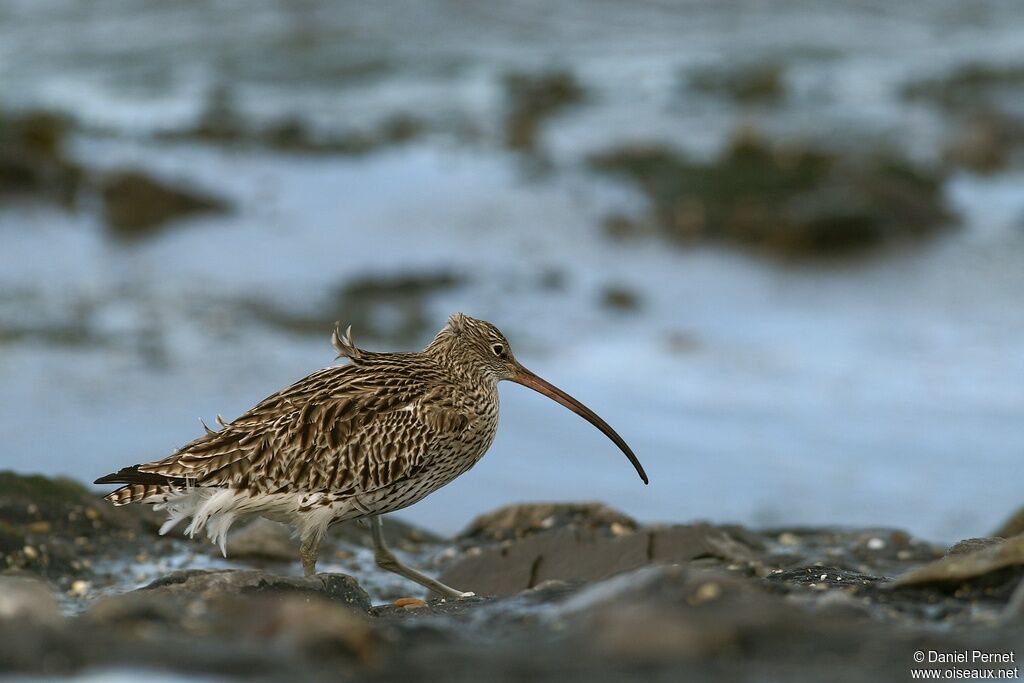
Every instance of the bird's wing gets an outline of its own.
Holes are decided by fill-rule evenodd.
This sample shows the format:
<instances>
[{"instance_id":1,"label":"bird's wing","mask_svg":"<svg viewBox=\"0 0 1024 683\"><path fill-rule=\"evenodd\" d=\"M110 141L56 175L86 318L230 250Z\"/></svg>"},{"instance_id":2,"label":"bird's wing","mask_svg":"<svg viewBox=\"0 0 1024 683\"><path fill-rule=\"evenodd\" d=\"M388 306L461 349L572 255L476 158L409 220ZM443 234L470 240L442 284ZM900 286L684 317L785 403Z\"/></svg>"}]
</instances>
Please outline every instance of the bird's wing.
<instances>
[{"instance_id":1,"label":"bird's wing","mask_svg":"<svg viewBox=\"0 0 1024 683\"><path fill-rule=\"evenodd\" d=\"M384 487L415 474L430 456L432 442L457 435L469 426L469 415L452 399L450 390L392 373L372 374L353 366L338 366L319 371L264 401L234 421L191 442L164 460L139 466L138 472L161 475L203 486L227 486L271 493L327 491L339 493L361 493Z\"/></svg>"}]
</instances>

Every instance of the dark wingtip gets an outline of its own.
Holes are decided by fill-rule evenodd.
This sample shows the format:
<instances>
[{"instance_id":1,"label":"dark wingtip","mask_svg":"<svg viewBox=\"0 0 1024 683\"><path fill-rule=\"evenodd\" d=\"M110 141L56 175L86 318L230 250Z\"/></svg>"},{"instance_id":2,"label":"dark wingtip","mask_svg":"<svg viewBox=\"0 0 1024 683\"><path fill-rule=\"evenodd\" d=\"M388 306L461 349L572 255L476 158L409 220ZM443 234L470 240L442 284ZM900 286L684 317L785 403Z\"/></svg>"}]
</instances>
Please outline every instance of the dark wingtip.
<instances>
[{"instance_id":1,"label":"dark wingtip","mask_svg":"<svg viewBox=\"0 0 1024 683\"><path fill-rule=\"evenodd\" d=\"M176 481L175 478L153 473L148 473L139 471L140 464L124 468L117 472L106 475L95 480L93 484L139 484L164 485Z\"/></svg>"}]
</instances>

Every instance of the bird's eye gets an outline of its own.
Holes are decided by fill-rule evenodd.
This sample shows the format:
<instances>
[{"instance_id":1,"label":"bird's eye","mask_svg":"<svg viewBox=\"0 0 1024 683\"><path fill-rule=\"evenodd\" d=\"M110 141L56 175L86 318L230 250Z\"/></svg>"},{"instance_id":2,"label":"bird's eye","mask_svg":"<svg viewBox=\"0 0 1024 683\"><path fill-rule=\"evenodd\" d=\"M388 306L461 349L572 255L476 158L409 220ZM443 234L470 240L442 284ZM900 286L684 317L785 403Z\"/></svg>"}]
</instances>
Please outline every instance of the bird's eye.
<instances>
[{"instance_id":1,"label":"bird's eye","mask_svg":"<svg viewBox=\"0 0 1024 683\"><path fill-rule=\"evenodd\" d=\"M492 350L496 356L500 357L504 357L505 353L505 347L501 344L495 344L492 346Z\"/></svg>"}]
</instances>

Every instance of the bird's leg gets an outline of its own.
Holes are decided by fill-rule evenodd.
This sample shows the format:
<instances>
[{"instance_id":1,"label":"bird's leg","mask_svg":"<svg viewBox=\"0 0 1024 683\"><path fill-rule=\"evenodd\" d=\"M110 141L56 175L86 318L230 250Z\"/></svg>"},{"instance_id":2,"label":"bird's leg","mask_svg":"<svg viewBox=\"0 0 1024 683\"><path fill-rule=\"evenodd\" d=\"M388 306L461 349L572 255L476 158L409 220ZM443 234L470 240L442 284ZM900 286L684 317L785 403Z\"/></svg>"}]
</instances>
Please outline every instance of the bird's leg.
<instances>
[{"instance_id":1,"label":"bird's leg","mask_svg":"<svg viewBox=\"0 0 1024 683\"><path fill-rule=\"evenodd\" d=\"M305 577L314 576L316 573L316 564L319 554L320 536L314 534L303 539L300 546L300 556L302 561Z\"/></svg>"},{"instance_id":2,"label":"bird's leg","mask_svg":"<svg viewBox=\"0 0 1024 683\"><path fill-rule=\"evenodd\" d=\"M458 591L400 562L394 555L388 547L383 536L383 521L381 515L373 516L370 523L374 547L376 563L380 568L400 575L438 594L450 599L473 597L475 593Z\"/></svg>"}]
</instances>

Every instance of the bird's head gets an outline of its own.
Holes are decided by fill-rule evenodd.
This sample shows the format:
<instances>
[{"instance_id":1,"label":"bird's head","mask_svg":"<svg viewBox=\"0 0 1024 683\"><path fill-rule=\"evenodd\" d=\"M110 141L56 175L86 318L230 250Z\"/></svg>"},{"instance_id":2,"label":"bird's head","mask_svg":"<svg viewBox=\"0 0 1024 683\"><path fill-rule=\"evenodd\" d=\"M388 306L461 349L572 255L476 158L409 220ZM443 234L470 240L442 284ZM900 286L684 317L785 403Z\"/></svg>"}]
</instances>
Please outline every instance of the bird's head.
<instances>
[{"instance_id":1,"label":"bird's head","mask_svg":"<svg viewBox=\"0 0 1024 683\"><path fill-rule=\"evenodd\" d=\"M648 483L648 478L642 466L625 441L598 415L570 395L528 370L517 361L505 336L491 323L458 313L450 317L448 323L438 334L427 350L437 352L455 365L471 369L490 381L508 380L528 387L548 397L584 418L602 432L618 446L634 466L644 483Z\"/></svg>"}]
</instances>

